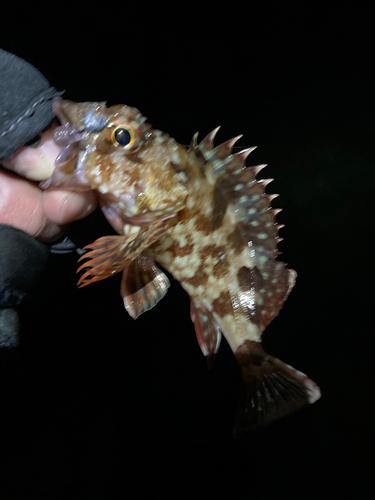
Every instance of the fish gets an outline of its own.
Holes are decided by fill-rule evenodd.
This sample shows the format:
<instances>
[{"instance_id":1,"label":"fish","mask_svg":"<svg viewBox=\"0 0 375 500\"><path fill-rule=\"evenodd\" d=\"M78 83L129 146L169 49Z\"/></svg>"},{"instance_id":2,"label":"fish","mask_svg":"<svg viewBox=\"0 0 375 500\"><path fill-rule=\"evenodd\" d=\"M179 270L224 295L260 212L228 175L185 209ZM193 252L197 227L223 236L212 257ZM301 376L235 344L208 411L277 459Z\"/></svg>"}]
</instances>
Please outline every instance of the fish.
<instances>
[{"instance_id":1,"label":"fish","mask_svg":"<svg viewBox=\"0 0 375 500\"><path fill-rule=\"evenodd\" d=\"M56 98L52 108L62 124L55 130L55 142L62 147L51 178L43 184L43 188L60 187L67 189L94 190L98 193L102 212L118 234L101 237L85 247L86 253L80 257L81 264L77 272L83 272L78 282L79 288L122 272L121 293L126 311L135 319L156 305L165 295L170 285L168 277L158 266L164 268L179 282L190 298L190 313L199 345L211 366L223 334L240 366L243 383L235 426L235 436L242 436L320 399L320 389L307 375L265 352L262 343L262 334L270 322L276 317L294 285L297 273L278 260L279 231L283 226L275 220L281 209L272 208L271 201L279 195L266 193L265 188L274 179L257 179L257 175L266 165L246 166L246 159L255 147L232 153L239 136L215 146L214 139L219 126L198 143L198 132L187 149L164 132L153 128L136 108L126 105L107 106L105 102L90 102L78 103Z\"/></svg>"}]
</instances>

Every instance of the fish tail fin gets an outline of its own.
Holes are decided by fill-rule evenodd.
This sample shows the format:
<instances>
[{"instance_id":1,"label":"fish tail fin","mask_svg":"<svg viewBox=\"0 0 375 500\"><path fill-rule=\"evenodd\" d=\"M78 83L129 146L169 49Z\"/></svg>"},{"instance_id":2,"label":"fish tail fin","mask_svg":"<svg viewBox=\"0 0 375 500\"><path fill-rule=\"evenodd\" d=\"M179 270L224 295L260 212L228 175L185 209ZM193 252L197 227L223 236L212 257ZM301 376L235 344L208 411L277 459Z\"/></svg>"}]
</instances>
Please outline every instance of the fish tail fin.
<instances>
[{"instance_id":1,"label":"fish tail fin","mask_svg":"<svg viewBox=\"0 0 375 500\"><path fill-rule=\"evenodd\" d=\"M242 371L244 386L240 398L240 406L237 416L234 432L236 438L244 436L247 432L268 424L308 404L312 404L320 398L320 391L317 385L303 373L284 363L280 360L269 355L264 351L261 343L248 340L237 349L235 354Z\"/></svg>"}]
</instances>

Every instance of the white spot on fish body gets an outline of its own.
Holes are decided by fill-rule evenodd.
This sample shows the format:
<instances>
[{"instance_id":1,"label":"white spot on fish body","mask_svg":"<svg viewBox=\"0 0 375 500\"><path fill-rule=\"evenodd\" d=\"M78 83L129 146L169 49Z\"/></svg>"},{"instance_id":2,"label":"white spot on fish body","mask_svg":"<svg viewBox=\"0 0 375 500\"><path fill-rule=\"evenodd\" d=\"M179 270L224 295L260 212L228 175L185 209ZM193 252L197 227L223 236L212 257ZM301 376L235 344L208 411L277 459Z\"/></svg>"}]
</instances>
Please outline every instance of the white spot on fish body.
<instances>
[{"instance_id":1,"label":"white spot on fish body","mask_svg":"<svg viewBox=\"0 0 375 500\"><path fill-rule=\"evenodd\" d=\"M262 255L261 254L258 258L258 261L260 265L264 265L267 261L268 260L266 256Z\"/></svg>"},{"instance_id":2,"label":"white spot on fish body","mask_svg":"<svg viewBox=\"0 0 375 500\"><path fill-rule=\"evenodd\" d=\"M237 184L234 188L235 191L237 191L241 190L244 186L241 182L240 184Z\"/></svg>"},{"instance_id":3,"label":"white spot on fish body","mask_svg":"<svg viewBox=\"0 0 375 500\"><path fill-rule=\"evenodd\" d=\"M211 311L212 309L212 304L205 298L203 298L202 301L202 303L207 310Z\"/></svg>"},{"instance_id":4,"label":"white spot on fish body","mask_svg":"<svg viewBox=\"0 0 375 500\"><path fill-rule=\"evenodd\" d=\"M96 166L92 169L92 173L96 175L100 173L101 169L101 165L100 164Z\"/></svg>"},{"instance_id":5,"label":"white spot on fish body","mask_svg":"<svg viewBox=\"0 0 375 500\"><path fill-rule=\"evenodd\" d=\"M187 283L182 283L182 285L183 287L190 296L194 297L196 288Z\"/></svg>"},{"instance_id":6,"label":"white spot on fish body","mask_svg":"<svg viewBox=\"0 0 375 500\"><path fill-rule=\"evenodd\" d=\"M267 234L265 233L260 233L256 236L260 239L265 239L267 238Z\"/></svg>"},{"instance_id":7,"label":"white spot on fish body","mask_svg":"<svg viewBox=\"0 0 375 500\"><path fill-rule=\"evenodd\" d=\"M180 155L176 151L172 153L172 160L174 164L179 164L181 160Z\"/></svg>"},{"instance_id":8,"label":"white spot on fish body","mask_svg":"<svg viewBox=\"0 0 375 500\"><path fill-rule=\"evenodd\" d=\"M187 177L185 173L186 172L180 172L176 175L180 178L180 180L185 183L187 182Z\"/></svg>"},{"instance_id":9,"label":"white spot on fish body","mask_svg":"<svg viewBox=\"0 0 375 500\"><path fill-rule=\"evenodd\" d=\"M185 256L181 257L176 257L175 260L175 265L181 268L184 267L188 267L189 261L190 260L190 256Z\"/></svg>"},{"instance_id":10,"label":"white spot on fish body","mask_svg":"<svg viewBox=\"0 0 375 500\"><path fill-rule=\"evenodd\" d=\"M191 196L190 196L187 201L186 207L190 210L195 206L195 201L193 197Z\"/></svg>"},{"instance_id":11,"label":"white spot on fish body","mask_svg":"<svg viewBox=\"0 0 375 500\"><path fill-rule=\"evenodd\" d=\"M179 247L181 248L185 247L187 243L187 240L185 236L183 235L178 239Z\"/></svg>"}]
</instances>

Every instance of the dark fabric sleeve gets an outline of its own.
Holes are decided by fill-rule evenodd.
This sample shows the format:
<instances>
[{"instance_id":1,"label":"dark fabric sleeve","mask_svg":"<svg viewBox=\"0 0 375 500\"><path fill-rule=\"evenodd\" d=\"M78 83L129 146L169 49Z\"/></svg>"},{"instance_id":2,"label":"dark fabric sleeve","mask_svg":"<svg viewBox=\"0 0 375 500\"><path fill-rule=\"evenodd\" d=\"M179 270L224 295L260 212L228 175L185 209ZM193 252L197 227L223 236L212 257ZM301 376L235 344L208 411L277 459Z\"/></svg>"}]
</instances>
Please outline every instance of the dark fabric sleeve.
<instances>
[{"instance_id":1,"label":"dark fabric sleeve","mask_svg":"<svg viewBox=\"0 0 375 500\"><path fill-rule=\"evenodd\" d=\"M47 267L49 256L49 247L39 242L24 232L11 226L0 224L0 347L14 347L18 345L19 325L19 319L17 309L20 304L27 299L28 295L41 293L47 277Z\"/></svg>"}]
</instances>

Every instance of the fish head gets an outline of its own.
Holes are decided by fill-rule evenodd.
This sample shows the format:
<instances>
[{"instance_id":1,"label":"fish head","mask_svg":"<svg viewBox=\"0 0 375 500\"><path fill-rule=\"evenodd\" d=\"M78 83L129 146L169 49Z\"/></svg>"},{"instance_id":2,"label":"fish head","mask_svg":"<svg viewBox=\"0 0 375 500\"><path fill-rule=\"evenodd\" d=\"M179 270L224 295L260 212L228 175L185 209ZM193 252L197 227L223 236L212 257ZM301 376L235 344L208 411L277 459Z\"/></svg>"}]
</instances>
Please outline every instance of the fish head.
<instances>
[{"instance_id":1,"label":"fish head","mask_svg":"<svg viewBox=\"0 0 375 500\"><path fill-rule=\"evenodd\" d=\"M183 208L188 192L186 188L186 176L182 173L187 163L187 153L183 147L165 133L152 129L151 125L146 123L146 119L136 108L125 105L106 106L105 102L94 102L76 103L56 98L53 108L61 123L55 133L55 142L64 148L55 162L57 166L66 165L70 175L75 172L88 181L92 189L98 190L104 202L116 208L124 220L135 223L147 223L172 217Z\"/></svg>"}]
</instances>

